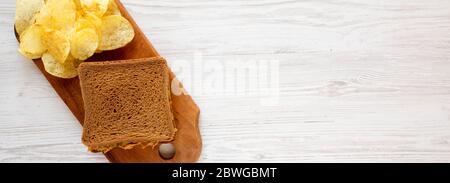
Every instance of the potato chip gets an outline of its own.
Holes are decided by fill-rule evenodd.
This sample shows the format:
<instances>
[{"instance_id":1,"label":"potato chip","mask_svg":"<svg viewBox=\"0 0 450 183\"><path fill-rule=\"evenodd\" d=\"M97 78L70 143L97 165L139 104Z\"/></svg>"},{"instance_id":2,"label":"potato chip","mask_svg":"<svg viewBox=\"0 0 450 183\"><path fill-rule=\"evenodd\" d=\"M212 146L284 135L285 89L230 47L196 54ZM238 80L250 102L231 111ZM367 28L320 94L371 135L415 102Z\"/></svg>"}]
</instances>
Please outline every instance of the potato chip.
<instances>
[{"instance_id":1,"label":"potato chip","mask_svg":"<svg viewBox=\"0 0 450 183\"><path fill-rule=\"evenodd\" d=\"M76 8L77 12L81 12L82 9L81 6L80 0L73 0L74 3Z\"/></svg>"},{"instance_id":2,"label":"potato chip","mask_svg":"<svg viewBox=\"0 0 450 183\"><path fill-rule=\"evenodd\" d=\"M133 40L135 34L132 25L128 21L128 20L123 17L119 15L112 15L103 17L102 21L100 42L98 50L111 50L119 48L124 46Z\"/></svg>"},{"instance_id":3,"label":"potato chip","mask_svg":"<svg viewBox=\"0 0 450 183\"><path fill-rule=\"evenodd\" d=\"M83 17L78 17L80 18L77 18L75 25L75 31L77 31L87 28L93 28L94 26L91 22L87 20Z\"/></svg>"},{"instance_id":4,"label":"potato chip","mask_svg":"<svg viewBox=\"0 0 450 183\"><path fill-rule=\"evenodd\" d=\"M94 14L90 13L85 13L83 17L84 18L88 21L93 25L94 25L95 29L99 30L98 31L98 33L100 33L100 29L102 24L102 19L98 17Z\"/></svg>"},{"instance_id":5,"label":"potato chip","mask_svg":"<svg viewBox=\"0 0 450 183\"><path fill-rule=\"evenodd\" d=\"M18 34L19 35L21 35L33 22L34 17L44 5L44 0L16 0L16 4L15 23L15 27Z\"/></svg>"},{"instance_id":6,"label":"potato chip","mask_svg":"<svg viewBox=\"0 0 450 183\"><path fill-rule=\"evenodd\" d=\"M75 31L77 31L87 28L92 29L96 29L96 27L92 22L88 20L84 17L79 17L76 22L75 26L75 28L76 26Z\"/></svg>"},{"instance_id":7,"label":"potato chip","mask_svg":"<svg viewBox=\"0 0 450 183\"><path fill-rule=\"evenodd\" d=\"M86 12L92 13L98 16L98 17L102 17L104 15L108 8L109 2L109 0L80 0L81 8Z\"/></svg>"},{"instance_id":8,"label":"potato chip","mask_svg":"<svg viewBox=\"0 0 450 183\"><path fill-rule=\"evenodd\" d=\"M69 54L70 50L70 41L67 36L63 33L57 30L53 30L49 29L43 32L45 33L42 36L42 41L44 45L47 49L48 53L52 55L56 61L63 63L67 58Z\"/></svg>"},{"instance_id":9,"label":"potato chip","mask_svg":"<svg viewBox=\"0 0 450 183\"><path fill-rule=\"evenodd\" d=\"M47 7L47 5L45 5L41 7L40 12L35 15L33 22L35 22L35 24L45 26L51 23L51 17Z\"/></svg>"},{"instance_id":10,"label":"potato chip","mask_svg":"<svg viewBox=\"0 0 450 183\"><path fill-rule=\"evenodd\" d=\"M104 16L115 15L121 15L120 11L115 1L116 0L110 0L109 3L108 8L104 15Z\"/></svg>"},{"instance_id":11,"label":"potato chip","mask_svg":"<svg viewBox=\"0 0 450 183\"><path fill-rule=\"evenodd\" d=\"M40 22L48 28L58 30L66 34L70 35L72 32L75 24L77 12L76 11L76 6L73 0L47 0L46 2L46 6L47 16L49 16L43 19L45 20Z\"/></svg>"},{"instance_id":12,"label":"potato chip","mask_svg":"<svg viewBox=\"0 0 450 183\"><path fill-rule=\"evenodd\" d=\"M26 29L20 37L20 45L19 52L26 57L30 59L35 59L40 58L45 51L45 47L42 43L41 36L43 32L41 27L37 25L32 25L27 29Z\"/></svg>"},{"instance_id":13,"label":"potato chip","mask_svg":"<svg viewBox=\"0 0 450 183\"><path fill-rule=\"evenodd\" d=\"M100 40L102 35L101 36L101 31L102 19L91 13L86 13L84 16L85 19L92 25L96 32L98 36L98 40L100 44Z\"/></svg>"},{"instance_id":14,"label":"potato chip","mask_svg":"<svg viewBox=\"0 0 450 183\"><path fill-rule=\"evenodd\" d=\"M77 76L78 74L77 68L80 62L81 61L79 61L72 57L68 57L66 61L63 63L56 61L52 55L48 53L44 53L42 57L42 61L44 66L44 69L50 74L57 77L64 78L72 78Z\"/></svg>"},{"instance_id":15,"label":"potato chip","mask_svg":"<svg viewBox=\"0 0 450 183\"><path fill-rule=\"evenodd\" d=\"M74 58L81 60L85 60L93 55L97 49L99 41L98 40L98 36L95 30L91 28L86 28L79 31L78 31L73 35L71 43L71 53Z\"/></svg>"},{"instance_id":16,"label":"potato chip","mask_svg":"<svg viewBox=\"0 0 450 183\"><path fill-rule=\"evenodd\" d=\"M132 26L128 20L121 16L120 10L115 0L16 0L17 4L15 21L15 26L20 38L20 43L19 52L28 58L33 59L42 58L46 71L54 76L64 78L71 78L77 76L76 69L80 63L97 53L107 50L113 50L124 46L133 40L135 33Z\"/></svg>"}]
</instances>

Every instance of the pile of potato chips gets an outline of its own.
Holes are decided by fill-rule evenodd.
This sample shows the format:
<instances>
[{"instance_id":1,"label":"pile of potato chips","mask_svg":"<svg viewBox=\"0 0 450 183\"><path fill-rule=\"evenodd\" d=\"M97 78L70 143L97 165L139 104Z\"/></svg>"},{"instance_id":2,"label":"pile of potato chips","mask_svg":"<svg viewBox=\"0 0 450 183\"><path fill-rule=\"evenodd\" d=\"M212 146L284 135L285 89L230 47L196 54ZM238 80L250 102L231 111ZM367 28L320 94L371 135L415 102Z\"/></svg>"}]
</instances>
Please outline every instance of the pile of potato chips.
<instances>
[{"instance_id":1,"label":"pile of potato chips","mask_svg":"<svg viewBox=\"0 0 450 183\"><path fill-rule=\"evenodd\" d=\"M114 0L16 0L16 7L15 28L20 37L20 45L19 52L29 59L42 59L45 69L49 73L57 77L64 78L72 78L77 76L77 68L79 64L96 53L107 50L113 50L122 47L131 42L134 37L134 31L132 25L122 16Z\"/></svg>"}]
</instances>

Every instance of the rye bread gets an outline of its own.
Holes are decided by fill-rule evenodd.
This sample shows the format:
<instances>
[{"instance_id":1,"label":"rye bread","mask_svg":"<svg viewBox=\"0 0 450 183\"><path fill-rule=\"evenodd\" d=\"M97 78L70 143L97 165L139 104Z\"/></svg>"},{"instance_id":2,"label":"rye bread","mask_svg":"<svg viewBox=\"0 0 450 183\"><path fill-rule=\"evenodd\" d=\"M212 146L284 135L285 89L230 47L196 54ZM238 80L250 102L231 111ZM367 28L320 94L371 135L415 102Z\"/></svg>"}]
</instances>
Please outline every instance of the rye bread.
<instances>
[{"instance_id":1,"label":"rye bread","mask_svg":"<svg viewBox=\"0 0 450 183\"><path fill-rule=\"evenodd\" d=\"M154 146L161 142L165 142L172 141L175 135L176 130L173 115L171 109L170 96L169 73L166 62L163 58L159 57L150 58L118 61L94 62L88 62L82 63L79 67L79 74L80 82L84 104L85 114L83 129L82 142L93 152L106 152L116 147L127 149L133 148L134 146L139 145L143 148L149 146Z\"/></svg>"}]
</instances>

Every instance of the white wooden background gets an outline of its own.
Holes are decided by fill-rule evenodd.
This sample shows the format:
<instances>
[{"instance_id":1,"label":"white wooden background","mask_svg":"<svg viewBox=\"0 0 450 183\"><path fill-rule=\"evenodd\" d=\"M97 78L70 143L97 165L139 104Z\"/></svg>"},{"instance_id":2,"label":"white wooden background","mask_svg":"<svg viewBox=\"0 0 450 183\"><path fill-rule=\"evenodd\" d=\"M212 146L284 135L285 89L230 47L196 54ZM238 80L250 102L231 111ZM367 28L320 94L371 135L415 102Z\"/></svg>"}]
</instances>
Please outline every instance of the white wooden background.
<instances>
[{"instance_id":1,"label":"white wooden background","mask_svg":"<svg viewBox=\"0 0 450 183\"><path fill-rule=\"evenodd\" d=\"M450 0L322 0L315 1L295 0L122 0L126 6L160 53L171 62L178 59L191 60L195 51L203 53L204 60L213 59L222 61L232 59L276 59L280 61L280 91L279 106L269 107L261 106L257 97L230 97L226 98L192 95L201 109L201 129L204 145L200 162L450 162ZM15 0L0 0L0 162L107 162L103 155L89 153L80 141L81 127L36 67L16 51L18 46L13 33Z\"/></svg>"}]
</instances>

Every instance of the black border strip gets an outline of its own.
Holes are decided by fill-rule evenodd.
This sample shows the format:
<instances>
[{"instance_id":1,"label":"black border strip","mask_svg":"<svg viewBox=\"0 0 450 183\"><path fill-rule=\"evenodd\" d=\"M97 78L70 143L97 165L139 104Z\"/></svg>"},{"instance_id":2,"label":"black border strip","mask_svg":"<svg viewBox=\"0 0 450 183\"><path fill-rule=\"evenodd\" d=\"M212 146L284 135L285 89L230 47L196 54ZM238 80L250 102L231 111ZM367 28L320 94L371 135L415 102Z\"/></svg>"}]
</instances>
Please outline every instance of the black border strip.
<instances>
[{"instance_id":1,"label":"black border strip","mask_svg":"<svg viewBox=\"0 0 450 183\"><path fill-rule=\"evenodd\" d=\"M229 182L274 182L299 180L326 180L330 181L341 180L373 181L374 180L384 181L389 180L423 180L428 181L435 178L450 180L450 164L387 164L383 163L367 164L325 164L321 163L317 164L281 163L210 163L188 164L108 164L104 163L98 164L79 164L81 163L69 164L64 163L58 164L47 164L43 163L39 164L17 163L19 164L0 164L0 175L5 178L10 177L17 180L24 178L33 180L38 179L48 180L56 178L60 180L66 179L84 181L99 181L103 182L111 180L117 181L148 180L143 182L154 182L151 180L157 180L167 182L179 181L188 182L208 182L212 181ZM190 172L192 177L176 177L174 173L180 171L180 167L182 173ZM206 171L205 175L201 180L199 171ZM222 176L217 177L220 170ZM230 171L236 171L233 176ZM223 173L228 170L228 174ZM256 172L251 175L252 171ZM240 171L240 174L235 173Z\"/></svg>"}]
</instances>

